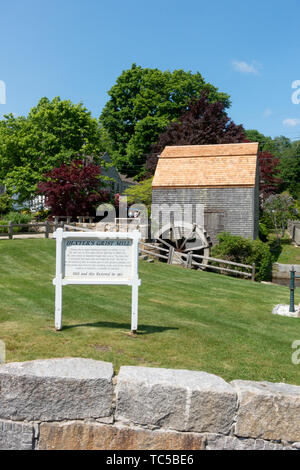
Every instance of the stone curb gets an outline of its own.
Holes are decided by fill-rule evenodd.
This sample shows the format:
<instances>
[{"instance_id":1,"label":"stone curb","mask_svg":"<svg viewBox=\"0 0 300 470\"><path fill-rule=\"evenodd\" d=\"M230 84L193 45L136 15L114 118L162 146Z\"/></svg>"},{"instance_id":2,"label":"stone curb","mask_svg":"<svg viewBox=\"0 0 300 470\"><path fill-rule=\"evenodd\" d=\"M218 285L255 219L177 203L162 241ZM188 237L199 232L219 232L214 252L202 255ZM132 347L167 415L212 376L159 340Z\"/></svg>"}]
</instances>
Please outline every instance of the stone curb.
<instances>
[{"instance_id":1,"label":"stone curb","mask_svg":"<svg viewBox=\"0 0 300 470\"><path fill-rule=\"evenodd\" d=\"M26 420L31 421L55 421L73 419L95 418L109 416L111 412L113 392L112 380L113 374L113 364L89 359L71 358L65 359L54 359L42 360L20 363L10 363L0 367L0 418L9 419L16 421Z\"/></svg>"},{"instance_id":2,"label":"stone curb","mask_svg":"<svg viewBox=\"0 0 300 470\"><path fill-rule=\"evenodd\" d=\"M233 388L222 379L214 375L203 372L139 367L121 367L116 388L116 420L127 421L140 425L161 427L180 431L211 432L229 434L235 417L237 406L237 395Z\"/></svg>"},{"instance_id":3,"label":"stone curb","mask_svg":"<svg viewBox=\"0 0 300 470\"><path fill-rule=\"evenodd\" d=\"M240 437L248 437L272 440L282 440L292 442L300 441L300 386L292 385L281 383L259 382L236 380L231 383L237 392L239 400L239 406L237 414L237 419L235 427L235 434Z\"/></svg>"}]
</instances>

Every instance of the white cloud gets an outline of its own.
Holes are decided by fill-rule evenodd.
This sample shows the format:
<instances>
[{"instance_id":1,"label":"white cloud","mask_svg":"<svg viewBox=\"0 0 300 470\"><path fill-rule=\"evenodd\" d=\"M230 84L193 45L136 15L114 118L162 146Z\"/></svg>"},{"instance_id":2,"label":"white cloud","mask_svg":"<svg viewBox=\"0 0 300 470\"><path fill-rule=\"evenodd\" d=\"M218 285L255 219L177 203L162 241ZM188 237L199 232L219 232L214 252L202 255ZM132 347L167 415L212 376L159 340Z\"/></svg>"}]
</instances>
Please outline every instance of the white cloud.
<instances>
[{"instance_id":1,"label":"white cloud","mask_svg":"<svg viewBox=\"0 0 300 470\"><path fill-rule=\"evenodd\" d=\"M253 74L258 75L259 73L258 68L255 63L249 64L247 62L243 61L232 61L233 66L236 71L243 73L249 74Z\"/></svg>"},{"instance_id":2,"label":"white cloud","mask_svg":"<svg viewBox=\"0 0 300 470\"><path fill-rule=\"evenodd\" d=\"M283 120L283 124L288 127L294 127L300 124L300 119L296 118L287 118Z\"/></svg>"}]
</instances>

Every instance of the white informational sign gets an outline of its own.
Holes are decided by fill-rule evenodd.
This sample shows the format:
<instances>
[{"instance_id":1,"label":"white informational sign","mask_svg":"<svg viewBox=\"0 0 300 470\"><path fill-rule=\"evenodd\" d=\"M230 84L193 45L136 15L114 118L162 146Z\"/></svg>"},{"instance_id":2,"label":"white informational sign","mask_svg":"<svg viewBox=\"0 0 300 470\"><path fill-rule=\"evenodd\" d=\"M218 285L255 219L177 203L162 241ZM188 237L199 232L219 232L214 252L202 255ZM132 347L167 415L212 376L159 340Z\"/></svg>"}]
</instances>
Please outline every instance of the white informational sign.
<instances>
[{"instance_id":1,"label":"white informational sign","mask_svg":"<svg viewBox=\"0 0 300 470\"><path fill-rule=\"evenodd\" d=\"M54 234L54 238L56 238L56 276L52 283L55 285L55 327L58 331L62 329L62 286L72 284L103 284L128 285L132 287L132 301L131 330L136 332L138 317L138 288L141 282L138 276L138 243L141 236L140 232L136 230L128 233L118 232L64 232L62 228L58 228Z\"/></svg>"}]
</instances>

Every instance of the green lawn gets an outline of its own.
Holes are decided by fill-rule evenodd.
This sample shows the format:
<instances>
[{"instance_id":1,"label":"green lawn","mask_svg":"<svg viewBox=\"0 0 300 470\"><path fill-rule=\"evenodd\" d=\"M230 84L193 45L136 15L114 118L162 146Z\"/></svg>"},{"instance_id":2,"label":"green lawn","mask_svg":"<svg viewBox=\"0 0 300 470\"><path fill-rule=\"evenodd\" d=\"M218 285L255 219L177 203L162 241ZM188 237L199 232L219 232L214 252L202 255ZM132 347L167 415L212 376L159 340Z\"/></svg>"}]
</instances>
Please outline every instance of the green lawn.
<instances>
[{"instance_id":1,"label":"green lawn","mask_svg":"<svg viewBox=\"0 0 300 470\"><path fill-rule=\"evenodd\" d=\"M139 263L142 281L140 292L139 321L139 334L135 337L130 336L130 288L125 286L68 286L63 289L64 302L63 317L64 329L57 333L54 328L54 288L52 284L55 268L55 244L54 240L39 239L35 240L0 240L0 293L1 297L0 318L0 338L6 342L8 361L21 361L42 358L71 356L86 357L113 362L116 372L121 365L134 365L202 370L222 376L226 380L238 379L281 381L300 385L300 365L293 365L291 361L292 350L291 345L294 340L300 340L300 319L280 317L271 314L273 304L289 302L289 291L287 287L261 284L211 273L192 271L160 263L150 264L145 261ZM300 289L296 294L296 301L300 303Z\"/></svg>"},{"instance_id":2,"label":"green lawn","mask_svg":"<svg viewBox=\"0 0 300 470\"><path fill-rule=\"evenodd\" d=\"M282 245L282 252L281 252L277 261L278 263L287 264L300 264L300 247L290 244L286 244Z\"/></svg>"}]
</instances>

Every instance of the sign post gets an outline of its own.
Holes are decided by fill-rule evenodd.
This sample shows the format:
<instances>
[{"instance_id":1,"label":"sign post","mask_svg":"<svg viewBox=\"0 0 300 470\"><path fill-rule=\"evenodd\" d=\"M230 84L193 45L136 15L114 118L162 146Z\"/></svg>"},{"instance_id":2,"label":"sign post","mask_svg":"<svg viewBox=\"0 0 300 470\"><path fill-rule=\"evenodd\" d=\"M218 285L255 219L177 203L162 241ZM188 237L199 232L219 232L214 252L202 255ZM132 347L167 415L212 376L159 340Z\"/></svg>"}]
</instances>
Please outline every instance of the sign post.
<instances>
[{"instance_id":1,"label":"sign post","mask_svg":"<svg viewBox=\"0 0 300 470\"><path fill-rule=\"evenodd\" d=\"M62 228L58 228L54 234L56 241L56 277L52 280L55 287L55 330L62 330L62 288L66 285L96 284L103 285L107 284L116 285L130 285L132 289L131 330L134 334L138 327L138 288L141 284L138 274L138 243L141 236L140 232L136 230L132 232L64 232Z\"/></svg>"}]
</instances>

